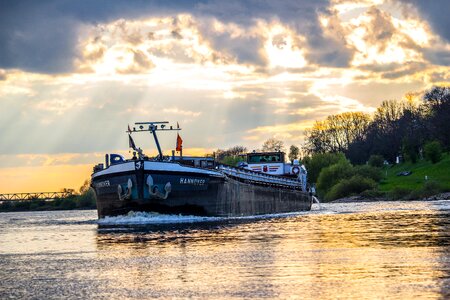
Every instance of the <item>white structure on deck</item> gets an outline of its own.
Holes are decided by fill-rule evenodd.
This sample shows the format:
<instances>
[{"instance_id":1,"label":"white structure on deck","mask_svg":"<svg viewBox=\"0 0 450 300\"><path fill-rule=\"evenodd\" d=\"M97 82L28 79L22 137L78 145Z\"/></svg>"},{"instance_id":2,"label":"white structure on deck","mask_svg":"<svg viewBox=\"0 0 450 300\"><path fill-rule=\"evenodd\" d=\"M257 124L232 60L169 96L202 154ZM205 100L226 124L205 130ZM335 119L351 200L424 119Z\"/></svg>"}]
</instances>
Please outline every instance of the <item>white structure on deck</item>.
<instances>
[{"instance_id":1,"label":"white structure on deck","mask_svg":"<svg viewBox=\"0 0 450 300\"><path fill-rule=\"evenodd\" d=\"M285 163L285 152L255 152L246 154L246 162L239 163L238 168L220 166L221 171L228 175L258 183L279 185L283 186L287 186L300 189L306 192L307 188L307 172L305 166L300 164L298 160L294 160L292 164L288 163Z\"/></svg>"}]
</instances>

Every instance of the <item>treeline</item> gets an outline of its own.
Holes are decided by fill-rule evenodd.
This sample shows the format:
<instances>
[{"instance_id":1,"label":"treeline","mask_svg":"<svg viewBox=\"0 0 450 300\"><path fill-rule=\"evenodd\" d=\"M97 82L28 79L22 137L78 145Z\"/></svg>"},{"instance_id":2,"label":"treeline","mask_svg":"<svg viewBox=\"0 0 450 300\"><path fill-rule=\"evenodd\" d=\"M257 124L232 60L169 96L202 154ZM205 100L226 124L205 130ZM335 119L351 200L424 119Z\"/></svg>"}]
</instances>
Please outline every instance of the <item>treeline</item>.
<instances>
[{"instance_id":1,"label":"treeline","mask_svg":"<svg viewBox=\"0 0 450 300\"><path fill-rule=\"evenodd\" d=\"M322 121L316 121L312 128L308 129L305 134L305 149L309 154L324 153L343 153L353 164L361 164L366 163L371 155L380 155L389 162L394 163L400 154L404 159L416 162L418 158L422 156L426 145L432 143L433 147L449 150L450 146L450 131L448 127L450 123L450 87L435 87L424 93L419 103L414 103L412 94L406 94L406 101L389 100L382 103L372 115L361 112L350 112L330 116Z\"/></svg>"},{"instance_id":2,"label":"treeline","mask_svg":"<svg viewBox=\"0 0 450 300\"><path fill-rule=\"evenodd\" d=\"M247 148L243 146L238 145L225 150L221 149L219 149L214 153L215 159L219 162L223 164L230 165L234 166L235 165L239 162L244 160L243 154L244 156L247 152Z\"/></svg>"},{"instance_id":3,"label":"treeline","mask_svg":"<svg viewBox=\"0 0 450 300\"><path fill-rule=\"evenodd\" d=\"M450 122L450 88L444 87L435 87L423 94L419 103L414 103L412 94L406 95L407 101L384 101L372 115L360 112L350 112L330 116L322 121L316 121L312 128L308 129L305 134L305 149L310 155L302 159L308 170L308 180L311 185L316 184L318 194L323 200L328 201L352 195L361 195L369 197L380 197L394 199L416 199L429 196L445 190L438 182L427 181L417 189L406 190L400 193L395 189L386 193L379 191L378 185L383 178L382 169L386 162L391 165L396 162L396 158L400 157L414 164L420 158L425 158L434 164L440 161L443 151L450 149L450 131L447 126Z\"/></svg>"},{"instance_id":4,"label":"treeline","mask_svg":"<svg viewBox=\"0 0 450 300\"><path fill-rule=\"evenodd\" d=\"M214 156L217 161L223 164L234 166L239 162L245 160L245 156L248 151L246 147L238 145L225 149L218 149L212 154L207 154L207 156ZM284 151L285 149L283 141L273 138L269 138L262 144L261 148L254 151L270 152ZM299 148L295 146L291 146L290 151L291 151L289 157L294 156L294 158L298 158L299 152Z\"/></svg>"},{"instance_id":5,"label":"treeline","mask_svg":"<svg viewBox=\"0 0 450 300\"><path fill-rule=\"evenodd\" d=\"M87 179L80 188L78 193L72 195L64 198L60 198L52 200L35 199L23 201L5 201L0 204L0 212L23 211L34 211L57 210L86 209L95 209L96 207L95 195L93 190L89 188L90 183ZM66 191L68 189L63 189Z\"/></svg>"},{"instance_id":6,"label":"treeline","mask_svg":"<svg viewBox=\"0 0 450 300\"><path fill-rule=\"evenodd\" d=\"M317 193L321 201L329 201L350 196L359 196L364 198L398 200L416 200L436 195L440 193L450 191L448 168L450 161L450 156L446 155L444 159L438 164L433 164L432 161L422 161L420 166L435 175L433 179L417 178L417 175L414 180L402 186L391 185L391 188L380 190L380 183L386 183L388 171L390 174L390 181L394 177L401 178L395 173L404 169L399 164L399 168L392 165L385 166L383 157L379 155L372 155L369 159L367 164L359 165L355 165L350 163L343 153L317 153L302 159L308 171L308 181L311 185L315 185ZM395 170L393 174L391 168ZM406 165L414 165L410 163Z\"/></svg>"}]
</instances>

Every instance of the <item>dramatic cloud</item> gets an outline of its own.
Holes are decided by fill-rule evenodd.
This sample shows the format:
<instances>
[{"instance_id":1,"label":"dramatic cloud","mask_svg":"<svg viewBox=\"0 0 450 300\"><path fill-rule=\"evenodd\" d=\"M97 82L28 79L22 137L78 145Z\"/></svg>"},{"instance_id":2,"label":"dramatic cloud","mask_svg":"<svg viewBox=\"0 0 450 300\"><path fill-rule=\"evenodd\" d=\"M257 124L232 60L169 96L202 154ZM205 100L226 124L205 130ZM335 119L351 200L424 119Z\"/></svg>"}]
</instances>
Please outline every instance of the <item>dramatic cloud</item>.
<instances>
[{"instance_id":1,"label":"dramatic cloud","mask_svg":"<svg viewBox=\"0 0 450 300\"><path fill-rule=\"evenodd\" d=\"M279 2L254 0L158 1L89 1L48 0L44 1L3 1L0 5L0 128L0 173L10 167L13 160L28 170L40 166L46 170L89 170L86 166L101 158L99 153L112 152L127 154L126 125L137 121L162 120L181 123L185 153L202 154L240 144L255 150L269 137L280 138L287 144L301 145L304 130L314 122L329 115L349 111L371 112L384 100L401 98L408 92L418 93L437 84L446 85L450 84L450 48L447 18L443 16L448 4L442 1L346 0L317 1L297 0ZM152 155L150 135L136 136L136 142ZM161 136L162 147L168 151L175 146L175 135ZM18 180L13 173L8 180Z\"/></svg>"},{"instance_id":2,"label":"dramatic cloud","mask_svg":"<svg viewBox=\"0 0 450 300\"><path fill-rule=\"evenodd\" d=\"M450 10L450 2L446 0L435 0L431 1L413 0L401 0L401 2L412 5L416 7L417 11L433 28L433 29L437 34L448 42L450 42L450 21L448 17L448 13Z\"/></svg>"}]
</instances>

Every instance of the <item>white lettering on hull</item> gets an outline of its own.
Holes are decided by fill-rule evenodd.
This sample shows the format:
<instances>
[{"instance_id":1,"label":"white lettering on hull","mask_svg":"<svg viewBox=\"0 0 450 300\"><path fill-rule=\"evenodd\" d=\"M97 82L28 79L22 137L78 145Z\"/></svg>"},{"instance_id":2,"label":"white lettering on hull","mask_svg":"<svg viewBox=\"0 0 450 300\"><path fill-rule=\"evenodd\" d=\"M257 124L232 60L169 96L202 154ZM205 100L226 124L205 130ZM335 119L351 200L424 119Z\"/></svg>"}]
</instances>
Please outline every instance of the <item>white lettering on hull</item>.
<instances>
[{"instance_id":1,"label":"white lettering on hull","mask_svg":"<svg viewBox=\"0 0 450 300\"><path fill-rule=\"evenodd\" d=\"M100 188L109 187L110 185L110 181L108 180L104 181L102 181L94 184L94 185L96 188Z\"/></svg>"},{"instance_id":2,"label":"white lettering on hull","mask_svg":"<svg viewBox=\"0 0 450 300\"><path fill-rule=\"evenodd\" d=\"M205 179L187 178L180 178L180 184L187 185L192 185L201 186L206 184L206 180Z\"/></svg>"}]
</instances>

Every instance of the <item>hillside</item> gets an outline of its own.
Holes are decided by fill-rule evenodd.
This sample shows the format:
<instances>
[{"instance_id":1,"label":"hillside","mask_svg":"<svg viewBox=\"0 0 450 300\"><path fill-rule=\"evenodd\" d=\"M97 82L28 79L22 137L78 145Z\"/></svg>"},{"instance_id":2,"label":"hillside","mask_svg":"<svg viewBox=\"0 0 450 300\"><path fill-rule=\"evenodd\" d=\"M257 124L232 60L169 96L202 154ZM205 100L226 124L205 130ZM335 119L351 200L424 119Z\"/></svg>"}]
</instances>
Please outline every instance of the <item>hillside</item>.
<instances>
[{"instance_id":1,"label":"hillside","mask_svg":"<svg viewBox=\"0 0 450 300\"><path fill-rule=\"evenodd\" d=\"M445 191L450 191L450 154L444 154L442 160L435 164L425 160L421 160L415 164L407 162L401 164L386 168L383 171L386 177L380 184L380 191L390 191L395 188L402 188L410 190L417 190L423 187L425 180L425 176L427 176L429 181L433 181L438 182ZM397 176L398 173L403 171L410 171L413 173L408 176Z\"/></svg>"}]
</instances>

